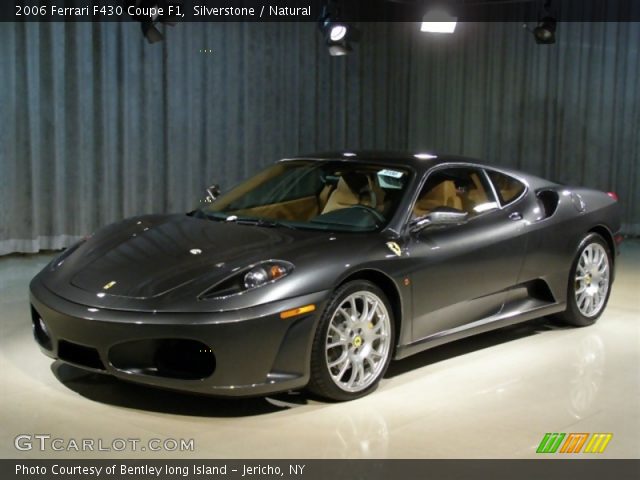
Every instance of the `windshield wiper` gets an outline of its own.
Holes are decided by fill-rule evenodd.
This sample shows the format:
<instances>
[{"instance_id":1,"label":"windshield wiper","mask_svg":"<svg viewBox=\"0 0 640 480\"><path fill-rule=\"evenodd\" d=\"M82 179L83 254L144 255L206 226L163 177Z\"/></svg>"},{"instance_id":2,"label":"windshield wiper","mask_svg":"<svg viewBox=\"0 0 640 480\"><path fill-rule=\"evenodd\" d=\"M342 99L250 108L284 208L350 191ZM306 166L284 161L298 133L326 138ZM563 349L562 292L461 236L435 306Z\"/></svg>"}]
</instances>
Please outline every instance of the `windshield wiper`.
<instances>
[{"instance_id":1,"label":"windshield wiper","mask_svg":"<svg viewBox=\"0 0 640 480\"><path fill-rule=\"evenodd\" d=\"M285 222L274 220L266 220L262 219L258 221L258 226L271 227L284 227L290 229L296 230L298 228L286 222Z\"/></svg>"},{"instance_id":2,"label":"windshield wiper","mask_svg":"<svg viewBox=\"0 0 640 480\"><path fill-rule=\"evenodd\" d=\"M294 226L287 223L275 220L271 220L260 218L251 218L243 217L231 216L227 217L226 221L235 223L255 226L272 228L277 227L283 227L296 230Z\"/></svg>"},{"instance_id":3,"label":"windshield wiper","mask_svg":"<svg viewBox=\"0 0 640 480\"><path fill-rule=\"evenodd\" d=\"M225 221L227 216L225 215L221 215L217 213L208 212L201 208L197 208L197 209L190 212L187 215L197 218L218 221Z\"/></svg>"}]
</instances>

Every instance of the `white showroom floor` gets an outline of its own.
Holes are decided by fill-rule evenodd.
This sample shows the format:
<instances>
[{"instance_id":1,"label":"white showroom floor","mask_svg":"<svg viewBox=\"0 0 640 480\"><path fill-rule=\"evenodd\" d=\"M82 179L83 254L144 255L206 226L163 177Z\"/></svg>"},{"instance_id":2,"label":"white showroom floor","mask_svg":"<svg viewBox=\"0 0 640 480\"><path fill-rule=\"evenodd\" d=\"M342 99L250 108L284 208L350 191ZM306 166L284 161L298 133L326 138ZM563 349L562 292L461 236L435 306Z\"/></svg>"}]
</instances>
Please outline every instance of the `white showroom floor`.
<instances>
[{"instance_id":1,"label":"white showroom floor","mask_svg":"<svg viewBox=\"0 0 640 480\"><path fill-rule=\"evenodd\" d=\"M242 458L532 458L545 432L573 432L610 433L614 434L602 458L640 457L640 241L627 241L618 260L618 274L608 308L596 326L579 329L558 327L543 319L443 346L392 364L378 391L366 398L345 404L330 404L308 399L304 394L284 394L269 398L230 400L193 396L145 388L55 363L40 353L32 338L27 286L30 278L50 260L50 255L0 257L0 433L0 458L135 457ZM102 439L107 446L116 438L147 440L151 438L195 439L193 452L95 452L16 450L13 439L20 434L45 434L65 439Z\"/></svg>"}]
</instances>

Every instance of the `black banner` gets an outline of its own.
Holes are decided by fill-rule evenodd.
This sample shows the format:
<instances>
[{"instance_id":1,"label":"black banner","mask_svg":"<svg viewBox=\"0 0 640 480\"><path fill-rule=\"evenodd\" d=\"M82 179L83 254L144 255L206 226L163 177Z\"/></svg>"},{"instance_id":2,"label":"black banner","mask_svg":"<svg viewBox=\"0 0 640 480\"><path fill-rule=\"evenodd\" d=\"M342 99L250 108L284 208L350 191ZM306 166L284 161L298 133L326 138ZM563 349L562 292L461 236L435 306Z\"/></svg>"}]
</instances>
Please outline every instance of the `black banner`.
<instances>
[{"instance_id":1,"label":"black banner","mask_svg":"<svg viewBox=\"0 0 640 480\"><path fill-rule=\"evenodd\" d=\"M247 22L318 21L328 0L87 0L22 0L4 1L0 2L0 22L64 22L121 21L132 18L165 19L182 22L215 22L238 21ZM549 12L562 22L579 21L640 21L640 0L552 0L546 9L544 0L330 0L331 9L343 22L419 22L430 8L441 6L461 22L529 22L536 21Z\"/></svg>"},{"instance_id":2,"label":"black banner","mask_svg":"<svg viewBox=\"0 0 640 480\"><path fill-rule=\"evenodd\" d=\"M180 478L191 479L225 478L231 480L250 479L321 480L340 480L355 479L370 480L385 479L420 480L428 478L439 479L484 479L499 480L504 479L585 480L609 478L624 479L640 478L640 460L596 460L592 459L550 460L541 458L533 460L242 460L217 461L207 460L0 460L0 479L56 479L60 480L99 479L109 480L122 478L167 480Z\"/></svg>"}]
</instances>

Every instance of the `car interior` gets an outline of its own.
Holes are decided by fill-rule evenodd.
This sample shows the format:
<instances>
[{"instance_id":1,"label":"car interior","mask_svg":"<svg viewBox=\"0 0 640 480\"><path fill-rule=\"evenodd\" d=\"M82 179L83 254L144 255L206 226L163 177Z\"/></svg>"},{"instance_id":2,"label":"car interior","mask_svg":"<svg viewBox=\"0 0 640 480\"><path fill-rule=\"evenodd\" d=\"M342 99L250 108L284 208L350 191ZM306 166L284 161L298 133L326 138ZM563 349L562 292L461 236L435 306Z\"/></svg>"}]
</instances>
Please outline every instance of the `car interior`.
<instances>
[{"instance_id":1,"label":"car interior","mask_svg":"<svg viewBox=\"0 0 640 480\"><path fill-rule=\"evenodd\" d=\"M413 213L414 218L421 217L439 209L453 209L467 213L471 217L492 209L498 206L492 194L476 171L465 168L452 168L438 171L430 175L419 196L414 206Z\"/></svg>"},{"instance_id":2,"label":"car interior","mask_svg":"<svg viewBox=\"0 0 640 480\"><path fill-rule=\"evenodd\" d=\"M327 183L323 189L326 193L327 199L325 203L318 205L322 215L339 209L351 207L357 205L362 205L384 212L384 201L385 193L377 182L375 174L353 171L355 172L345 172L340 176L335 186L331 183ZM320 199L324 195L321 191Z\"/></svg>"},{"instance_id":3,"label":"car interior","mask_svg":"<svg viewBox=\"0 0 640 480\"><path fill-rule=\"evenodd\" d=\"M268 199L260 196L261 204L253 206L250 199L251 193L234 199L226 204L225 210L239 216L257 217L293 221L314 221L330 223L353 224L366 227L380 224L390 213L399 200L402 193L402 183L389 177L384 183L380 177L385 171L395 175L405 173L364 167L354 169L342 167L312 171L307 177L299 177L289 182L283 175L277 176L279 184L269 185L272 179L264 178L257 184L251 187L254 192L262 188L278 192L278 198ZM362 213L367 209L372 210L372 214Z\"/></svg>"}]
</instances>

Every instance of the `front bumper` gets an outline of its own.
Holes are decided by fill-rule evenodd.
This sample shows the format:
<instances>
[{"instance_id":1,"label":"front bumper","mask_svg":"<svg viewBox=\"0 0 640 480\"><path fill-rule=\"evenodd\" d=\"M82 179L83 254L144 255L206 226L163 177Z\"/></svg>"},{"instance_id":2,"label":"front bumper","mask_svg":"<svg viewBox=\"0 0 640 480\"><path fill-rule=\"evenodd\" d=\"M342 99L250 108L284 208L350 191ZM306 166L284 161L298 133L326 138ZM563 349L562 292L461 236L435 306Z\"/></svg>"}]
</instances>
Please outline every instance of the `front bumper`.
<instances>
[{"instance_id":1,"label":"front bumper","mask_svg":"<svg viewBox=\"0 0 640 480\"><path fill-rule=\"evenodd\" d=\"M205 313L174 313L123 311L92 308L65 300L49 291L37 277L31 284L30 295L35 336L44 354L91 371L109 374L125 380L165 388L213 395L234 396L260 395L304 387L308 383L311 347L317 322L330 292L319 292L237 311ZM285 320L280 319L280 312L309 304L317 305L314 312ZM190 363L194 370L187 375L158 368L157 363L177 363L188 368ZM176 358L158 361L159 352L153 349L162 350L163 357L175 353ZM182 351L175 345L187 345L190 351ZM199 368L198 362L203 362L204 368Z\"/></svg>"}]
</instances>

